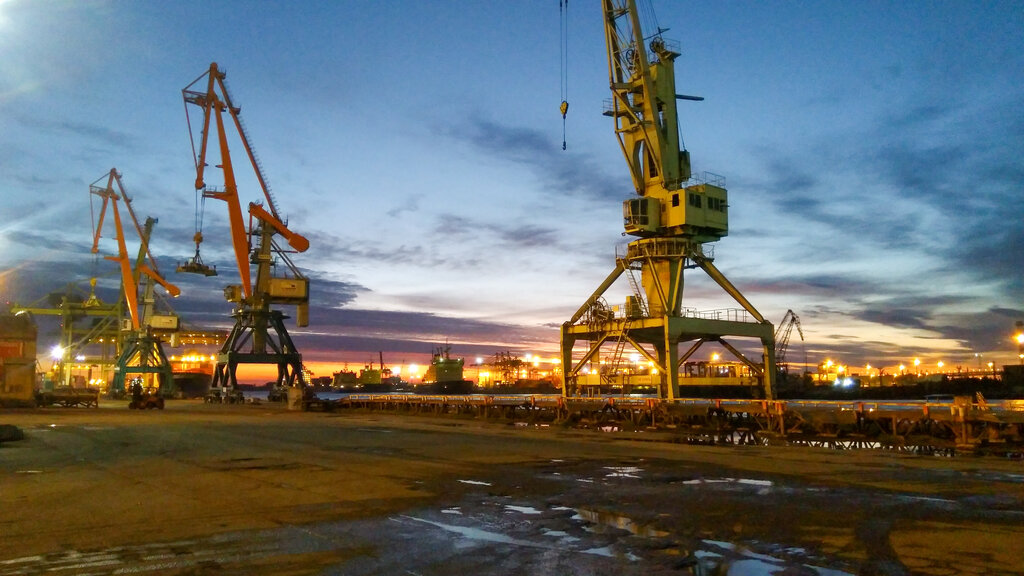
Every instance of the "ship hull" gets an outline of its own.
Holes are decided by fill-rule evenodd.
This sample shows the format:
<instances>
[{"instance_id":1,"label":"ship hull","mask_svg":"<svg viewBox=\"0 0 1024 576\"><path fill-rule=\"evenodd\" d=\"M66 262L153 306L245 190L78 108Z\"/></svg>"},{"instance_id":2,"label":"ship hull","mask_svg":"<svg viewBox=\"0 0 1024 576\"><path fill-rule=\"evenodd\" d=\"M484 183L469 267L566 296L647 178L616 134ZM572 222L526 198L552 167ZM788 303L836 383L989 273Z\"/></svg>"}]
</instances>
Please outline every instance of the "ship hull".
<instances>
[{"instance_id":1,"label":"ship hull","mask_svg":"<svg viewBox=\"0 0 1024 576\"><path fill-rule=\"evenodd\" d=\"M173 374L173 396L179 398L204 398L209 391L210 385L212 381L212 375L201 372L180 372Z\"/></svg>"},{"instance_id":2,"label":"ship hull","mask_svg":"<svg viewBox=\"0 0 1024 576\"><path fill-rule=\"evenodd\" d=\"M444 395L471 394L473 391L474 383L469 380L457 380L453 381L449 381L425 383L415 386L415 392L419 394L439 394Z\"/></svg>"}]
</instances>

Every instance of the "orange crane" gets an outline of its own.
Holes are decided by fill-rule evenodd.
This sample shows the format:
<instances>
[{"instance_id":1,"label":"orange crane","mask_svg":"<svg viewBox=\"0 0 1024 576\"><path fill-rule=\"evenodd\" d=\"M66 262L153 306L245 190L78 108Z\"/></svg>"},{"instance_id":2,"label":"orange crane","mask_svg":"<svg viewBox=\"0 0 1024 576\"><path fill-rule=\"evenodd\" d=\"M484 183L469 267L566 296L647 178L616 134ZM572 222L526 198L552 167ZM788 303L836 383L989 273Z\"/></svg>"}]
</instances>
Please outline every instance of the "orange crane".
<instances>
[{"instance_id":1,"label":"orange crane","mask_svg":"<svg viewBox=\"0 0 1024 576\"><path fill-rule=\"evenodd\" d=\"M116 394L125 392L125 379L128 373L158 374L162 380L156 387L168 393L172 378L171 367L163 351L160 338L153 333L153 323L156 318L164 319L160 324L161 329L177 330L177 316L156 316L152 306L154 283L161 285L174 298L180 295L180 289L167 281L160 275L149 248L149 241L156 219L148 218L144 227L139 224L120 176L115 167L107 174L90 185L90 193L102 200L99 216L93 235L92 253L97 254L108 205L113 216L118 252L116 256L104 256L105 259L116 262L120 268L124 300L129 316L129 324L122 327L122 335L119 341L119 351L111 391ZM125 233L118 207L119 200L124 203L141 242L134 269L128 256ZM138 292L139 280L145 275L144 306L140 309ZM98 185L106 178L105 186Z\"/></svg>"},{"instance_id":2,"label":"orange crane","mask_svg":"<svg viewBox=\"0 0 1024 576\"><path fill-rule=\"evenodd\" d=\"M196 252L194 257L179 266L178 271L215 275L200 259L199 247L202 240L202 207L206 198L225 201L240 285L228 285L223 292L227 300L236 304L233 314L236 323L219 354L211 392L217 399L238 400L236 370L239 363L278 364L278 387L305 386L301 370L301 358L284 325L282 312L271 308L272 304L296 305L297 309L297 326L308 326L309 282L274 239L276 234L285 239L293 252L305 252L310 242L303 236L291 230L279 214L274 197L240 116L240 108L234 104L225 81L226 73L212 62L210 68L182 90L191 138L196 172L197 209ZM225 113L230 117L247 155L263 196L261 203L252 202L248 204L249 226L244 221L234 167L231 157ZM213 156L210 139L211 129L215 132L219 165L223 175L223 187L208 185L206 178L210 160ZM201 110L202 114L198 136L194 130L189 105ZM284 273L274 274L278 262L284 263ZM253 283L250 263L256 264L256 277ZM205 90L192 89L205 79Z\"/></svg>"}]
</instances>

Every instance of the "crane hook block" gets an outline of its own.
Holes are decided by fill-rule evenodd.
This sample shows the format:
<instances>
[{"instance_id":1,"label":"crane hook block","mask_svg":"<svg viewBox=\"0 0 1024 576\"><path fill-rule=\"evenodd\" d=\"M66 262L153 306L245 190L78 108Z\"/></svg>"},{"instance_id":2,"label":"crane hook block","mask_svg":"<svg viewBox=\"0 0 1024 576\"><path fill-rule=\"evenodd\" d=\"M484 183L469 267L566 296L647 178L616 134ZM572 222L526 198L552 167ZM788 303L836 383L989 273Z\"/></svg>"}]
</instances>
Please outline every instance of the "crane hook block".
<instances>
[{"instance_id":1,"label":"crane hook block","mask_svg":"<svg viewBox=\"0 0 1024 576\"><path fill-rule=\"evenodd\" d=\"M567 101L562 101L560 107L560 109L563 119L565 119L569 105Z\"/></svg>"}]
</instances>

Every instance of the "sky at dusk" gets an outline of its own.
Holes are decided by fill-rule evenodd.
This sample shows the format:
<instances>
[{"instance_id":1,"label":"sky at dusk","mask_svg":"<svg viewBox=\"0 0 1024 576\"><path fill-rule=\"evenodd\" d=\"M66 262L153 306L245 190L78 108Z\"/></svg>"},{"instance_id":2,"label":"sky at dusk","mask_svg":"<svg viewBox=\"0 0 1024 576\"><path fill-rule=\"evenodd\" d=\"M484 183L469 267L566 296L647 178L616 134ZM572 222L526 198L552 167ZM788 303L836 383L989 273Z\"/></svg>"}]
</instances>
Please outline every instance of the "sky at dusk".
<instances>
[{"instance_id":1,"label":"sky at dusk","mask_svg":"<svg viewBox=\"0 0 1024 576\"><path fill-rule=\"evenodd\" d=\"M0 299L25 304L97 275L103 299L116 300L117 265L92 255L89 184L117 167L140 215L159 218L150 244L166 277L184 291L172 304L189 326L228 328L230 305L222 299L222 286L238 281L223 202L206 202L202 258L221 272L213 279L174 273L175 265L194 253L195 173L181 90L216 61L223 70L289 227L311 239L311 249L292 258L311 279L310 326L288 326L305 360L327 374L331 365L370 362L380 349L390 361L424 361L435 344L448 340L457 356L491 355L503 350L556 356L559 329L613 268L616 248L623 247L621 202L632 194L629 173L601 104L610 96L599 0L572 0L568 10L566 151L562 150L558 0L504 2L318 1L102 1L0 0ZM829 356L854 365L892 366L918 357L929 363L1017 362L1013 324L1024 316L1024 2L654 1L658 22L682 48L676 63L677 92L703 96L704 102L680 102L681 132L696 169L725 176L730 197L730 234L714 246L715 264L767 318L778 324L788 308L799 314L806 339L797 349L813 364ZM704 277L689 275L684 305L703 309L739 307ZM239 146L233 148L242 204L261 198ZM630 290L624 280L606 294L611 304L624 300ZM104 233L100 255L115 251L113 235Z\"/></svg>"}]
</instances>

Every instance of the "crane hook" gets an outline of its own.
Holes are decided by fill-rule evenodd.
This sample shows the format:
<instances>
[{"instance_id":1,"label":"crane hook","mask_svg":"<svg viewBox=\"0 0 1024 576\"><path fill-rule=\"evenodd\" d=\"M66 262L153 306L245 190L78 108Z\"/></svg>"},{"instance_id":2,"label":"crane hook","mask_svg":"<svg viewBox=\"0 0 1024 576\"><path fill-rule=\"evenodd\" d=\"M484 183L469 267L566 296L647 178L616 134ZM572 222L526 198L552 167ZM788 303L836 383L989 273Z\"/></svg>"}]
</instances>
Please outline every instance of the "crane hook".
<instances>
[{"instance_id":1,"label":"crane hook","mask_svg":"<svg viewBox=\"0 0 1024 576\"><path fill-rule=\"evenodd\" d=\"M562 149L566 151L565 129L565 125L567 112L569 104L564 99L561 103L560 108L563 120L563 136Z\"/></svg>"}]
</instances>

